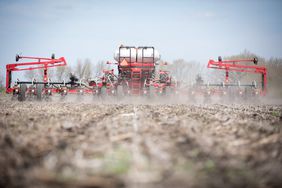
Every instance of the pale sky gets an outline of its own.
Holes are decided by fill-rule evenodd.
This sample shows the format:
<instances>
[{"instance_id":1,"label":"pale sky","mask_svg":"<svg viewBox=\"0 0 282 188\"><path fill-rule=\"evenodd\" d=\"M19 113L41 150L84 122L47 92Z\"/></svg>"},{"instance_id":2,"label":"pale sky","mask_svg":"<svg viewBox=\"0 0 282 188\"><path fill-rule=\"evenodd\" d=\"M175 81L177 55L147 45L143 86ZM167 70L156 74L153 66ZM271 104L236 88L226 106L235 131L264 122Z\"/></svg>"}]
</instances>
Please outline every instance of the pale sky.
<instances>
[{"instance_id":1,"label":"pale sky","mask_svg":"<svg viewBox=\"0 0 282 188\"><path fill-rule=\"evenodd\" d=\"M64 56L70 65L74 65L77 59L90 58L94 63L100 60L108 60L113 61L113 53L120 44L135 46L153 45L160 53L163 59L169 61L181 58L188 60L193 60L204 64L211 58L215 58L219 55L226 56L240 53L245 49L264 57L282 57L282 1L276 0L205 0L198 0L192 1L186 0L143 0L139 1L113 0L76 0L63 0L59 1L53 0L16 0L0 0L0 57L1 75L5 74L5 65L14 62L15 53L32 56L50 56L53 52L58 57Z\"/></svg>"}]
</instances>

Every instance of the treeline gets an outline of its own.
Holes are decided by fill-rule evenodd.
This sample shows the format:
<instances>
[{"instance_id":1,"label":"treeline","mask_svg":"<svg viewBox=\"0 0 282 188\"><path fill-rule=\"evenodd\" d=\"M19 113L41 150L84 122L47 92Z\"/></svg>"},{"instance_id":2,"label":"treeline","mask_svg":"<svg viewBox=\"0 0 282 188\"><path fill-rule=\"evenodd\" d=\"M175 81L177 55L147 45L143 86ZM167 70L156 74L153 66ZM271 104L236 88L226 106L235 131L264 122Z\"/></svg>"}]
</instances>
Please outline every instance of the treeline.
<instances>
[{"instance_id":1,"label":"treeline","mask_svg":"<svg viewBox=\"0 0 282 188\"><path fill-rule=\"evenodd\" d=\"M198 75L205 75L204 73L206 65L203 64L198 62L192 61L187 61L183 59L177 59L170 63L171 62L160 62L160 64L159 69L169 71L172 76L176 79L176 81L180 82L185 85L185 84L190 85L194 83L197 76Z\"/></svg>"}]
</instances>

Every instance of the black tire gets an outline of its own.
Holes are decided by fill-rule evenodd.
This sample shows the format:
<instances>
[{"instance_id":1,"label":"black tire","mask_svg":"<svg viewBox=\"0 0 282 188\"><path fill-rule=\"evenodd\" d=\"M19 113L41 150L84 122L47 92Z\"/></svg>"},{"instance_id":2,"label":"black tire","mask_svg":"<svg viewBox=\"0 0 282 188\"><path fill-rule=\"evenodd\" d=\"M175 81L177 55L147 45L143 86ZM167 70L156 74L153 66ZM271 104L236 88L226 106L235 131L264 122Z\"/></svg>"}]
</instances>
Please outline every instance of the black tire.
<instances>
[{"instance_id":1,"label":"black tire","mask_svg":"<svg viewBox=\"0 0 282 188\"><path fill-rule=\"evenodd\" d=\"M16 62L18 62L20 58L20 57L17 53L15 58Z\"/></svg>"},{"instance_id":2,"label":"black tire","mask_svg":"<svg viewBox=\"0 0 282 188\"><path fill-rule=\"evenodd\" d=\"M43 100L42 99L42 94L43 86L41 84L37 84L36 87L36 99L39 101Z\"/></svg>"},{"instance_id":3,"label":"black tire","mask_svg":"<svg viewBox=\"0 0 282 188\"><path fill-rule=\"evenodd\" d=\"M222 57L220 56L218 56L218 61L221 62L222 61Z\"/></svg>"},{"instance_id":4,"label":"black tire","mask_svg":"<svg viewBox=\"0 0 282 188\"><path fill-rule=\"evenodd\" d=\"M26 95L27 85L25 84L21 84L19 90L18 97L18 101L25 101L26 99Z\"/></svg>"},{"instance_id":5,"label":"black tire","mask_svg":"<svg viewBox=\"0 0 282 188\"><path fill-rule=\"evenodd\" d=\"M253 60L255 65L259 64L258 63L258 58L256 57L255 56L254 60Z\"/></svg>"}]
</instances>

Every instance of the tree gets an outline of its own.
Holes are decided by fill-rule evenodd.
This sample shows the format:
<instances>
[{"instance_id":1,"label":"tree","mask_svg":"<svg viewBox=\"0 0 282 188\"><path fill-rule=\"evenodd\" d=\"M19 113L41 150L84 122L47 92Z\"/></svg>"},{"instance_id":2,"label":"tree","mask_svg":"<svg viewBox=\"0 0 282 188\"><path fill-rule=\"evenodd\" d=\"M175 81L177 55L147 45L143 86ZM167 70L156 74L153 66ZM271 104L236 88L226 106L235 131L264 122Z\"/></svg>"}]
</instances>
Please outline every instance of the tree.
<instances>
[{"instance_id":1,"label":"tree","mask_svg":"<svg viewBox=\"0 0 282 188\"><path fill-rule=\"evenodd\" d=\"M90 60L91 59L86 58L88 59L85 59L82 69L83 73L83 78L88 79L90 79L92 76L92 64Z\"/></svg>"},{"instance_id":2,"label":"tree","mask_svg":"<svg viewBox=\"0 0 282 188\"><path fill-rule=\"evenodd\" d=\"M96 63L94 67L94 73L95 77L100 76L102 73L104 69L106 69L107 66L106 65L105 61L100 61Z\"/></svg>"},{"instance_id":3,"label":"tree","mask_svg":"<svg viewBox=\"0 0 282 188\"><path fill-rule=\"evenodd\" d=\"M280 58L271 58L267 61L266 61L264 65L267 67L268 75L267 74L268 81L268 85L267 90L268 88L268 95L269 93L272 97L276 97L280 100L281 100L282 94L282 86L281 88L282 78L281 74L282 72L282 59Z\"/></svg>"},{"instance_id":4,"label":"tree","mask_svg":"<svg viewBox=\"0 0 282 188\"><path fill-rule=\"evenodd\" d=\"M24 76L27 80L28 78L28 81L32 81L33 79L37 79L36 80L40 78L40 70L28 70L24 72Z\"/></svg>"},{"instance_id":5,"label":"tree","mask_svg":"<svg viewBox=\"0 0 282 188\"><path fill-rule=\"evenodd\" d=\"M89 59L85 59L84 63L82 63L82 60L78 59L77 62L77 64L75 68L75 72L78 78L81 79L88 79L92 77L92 64L90 60Z\"/></svg>"},{"instance_id":6,"label":"tree","mask_svg":"<svg viewBox=\"0 0 282 188\"><path fill-rule=\"evenodd\" d=\"M70 68L72 67L66 66L61 66L59 67L56 68L55 76L56 74L56 79L59 81L68 80L72 69Z\"/></svg>"},{"instance_id":7,"label":"tree","mask_svg":"<svg viewBox=\"0 0 282 188\"><path fill-rule=\"evenodd\" d=\"M201 64L197 62L188 62L182 59L179 59L174 61L173 60L172 64L169 64L167 69L171 72L171 73L177 80L178 81L189 83L191 84L195 82L196 80L196 76L201 73L204 66L204 65Z\"/></svg>"},{"instance_id":8,"label":"tree","mask_svg":"<svg viewBox=\"0 0 282 188\"><path fill-rule=\"evenodd\" d=\"M80 59L78 59L77 62L75 69L75 73L80 80L83 76L83 73L82 68L83 70L82 65L83 67L82 62L82 60Z\"/></svg>"}]
</instances>

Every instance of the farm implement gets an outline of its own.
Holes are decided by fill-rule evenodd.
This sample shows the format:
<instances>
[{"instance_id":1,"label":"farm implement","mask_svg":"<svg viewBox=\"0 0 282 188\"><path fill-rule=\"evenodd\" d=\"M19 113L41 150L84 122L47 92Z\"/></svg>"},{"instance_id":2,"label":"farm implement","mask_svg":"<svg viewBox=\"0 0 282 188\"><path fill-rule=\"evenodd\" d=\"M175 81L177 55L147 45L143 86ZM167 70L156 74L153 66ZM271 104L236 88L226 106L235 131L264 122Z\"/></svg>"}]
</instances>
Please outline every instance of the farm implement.
<instances>
[{"instance_id":1,"label":"farm implement","mask_svg":"<svg viewBox=\"0 0 282 188\"><path fill-rule=\"evenodd\" d=\"M160 60L160 56L158 52L152 47L140 47L120 46L118 50L115 55L115 60L117 61L118 69L118 81L117 85L119 85L129 94L137 96L154 96L172 94L175 89L176 83L168 71L164 71L159 69L157 71L158 60Z\"/></svg>"},{"instance_id":2,"label":"farm implement","mask_svg":"<svg viewBox=\"0 0 282 188\"><path fill-rule=\"evenodd\" d=\"M225 71L225 79L220 83L205 83L199 75L196 79L196 83L188 88L180 88L181 82L179 82L166 70L162 70L159 65L165 66L168 63L160 63L160 56L153 46L146 46L138 47L121 45L115 53L114 57L115 62L107 62L107 64L116 66L114 69L102 70L101 75L93 79L78 79L74 74L70 74L69 80L57 81L52 81L48 74L48 68L61 67L68 65L64 57L56 58L54 54L49 58L22 56L16 55L16 63L6 65L6 93L13 93L13 98L17 98L20 102L29 99L38 99L36 100L49 99L53 94L58 94L63 98L69 94L81 96L84 95L90 95L100 97L116 97L137 96L157 98L161 96L174 96L178 94L187 95L189 99L193 101L200 96L206 100L210 100L212 96L216 96L223 100L228 100L236 98L255 98L266 95L267 81L267 69L263 66L257 66L258 62L257 58L251 59L223 60L220 56L217 61L210 59L206 68ZM12 73L16 71L31 71L34 70L43 70L43 78L25 81L17 80L12 86ZM246 84L242 84L239 79L230 79L230 72L235 73L249 73L261 75L261 83L260 85L255 81Z\"/></svg>"},{"instance_id":3,"label":"farm implement","mask_svg":"<svg viewBox=\"0 0 282 188\"><path fill-rule=\"evenodd\" d=\"M204 84L200 76L196 80L196 85L195 83L191 89L190 87L189 94L192 99L196 96L202 95L206 100L210 100L211 96L215 95L223 99L231 100L238 99L253 99L259 97L257 96L262 96L266 95L267 89L267 71L266 67L262 66L258 66L258 58L248 59L222 60L219 55L218 61L210 59L208 62L207 68L220 70L225 71L225 76L224 80L220 83L210 83ZM252 83L242 84L239 79L237 79L230 81L230 72L240 73L244 73L261 74L261 80L259 86L256 81L252 81Z\"/></svg>"},{"instance_id":4,"label":"farm implement","mask_svg":"<svg viewBox=\"0 0 282 188\"><path fill-rule=\"evenodd\" d=\"M67 82L63 81L59 82L53 82L48 76L48 69L51 68L64 66L68 65L64 57L56 59L54 54L52 54L51 58L34 57L26 56L22 56L16 55L16 63L22 60L26 60L28 62L24 62L12 64L6 64L6 93L13 93L13 98L17 98L19 101L23 101L27 99L35 99L40 100L44 98L47 99L54 93L58 93L62 96L64 96L68 93L75 93L79 94L88 93L92 93L92 87L81 82L82 81L78 82L78 80L74 75L70 75L70 80ZM24 71L39 70L43 69L43 80L38 80L34 79L27 81L23 81L17 80L12 87L12 73L18 71Z\"/></svg>"},{"instance_id":5,"label":"farm implement","mask_svg":"<svg viewBox=\"0 0 282 188\"><path fill-rule=\"evenodd\" d=\"M107 62L107 64L116 65L117 74L114 73L114 69L108 70L103 70L103 74L101 78L100 76L97 83L97 94L104 96L141 96L152 97L160 95L168 95L174 92L176 85L173 78L170 75L168 71L157 70L158 60L159 62L160 57L159 53L152 47L147 46L143 47L124 46L120 46L118 50L115 53L114 57L117 62Z\"/></svg>"},{"instance_id":6,"label":"farm implement","mask_svg":"<svg viewBox=\"0 0 282 188\"><path fill-rule=\"evenodd\" d=\"M170 75L168 71L156 70L160 56L154 47L142 47L120 46L115 55L116 63L107 62L107 64L112 64L117 65L117 74L114 73L114 69L108 70L103 70L102 76L89 80L79 79L72 73L68 81L52 81L48 76L48 69L55 67L66 66L67 63L64 57L56 59L54 54L51 58L20 56L16 56L16 63L6 65L6 93L13 93L13 98L17 98L19 101L23 101L27 99L38 99L36 100L48 99L54 94L60 94L63 98L69 94L75 94L80 95L89 94L102 97L105 96L150 96L166 95L170 92L172 93L176 91L176 84ZM23 81L17 80L12 87L12 73L16 71L38 70L39 69L43 69L43 80L38 80L34 79L27 81ZM26 62L17 63L24 60L26 60Z\"/></svg>"}]
</instances>

